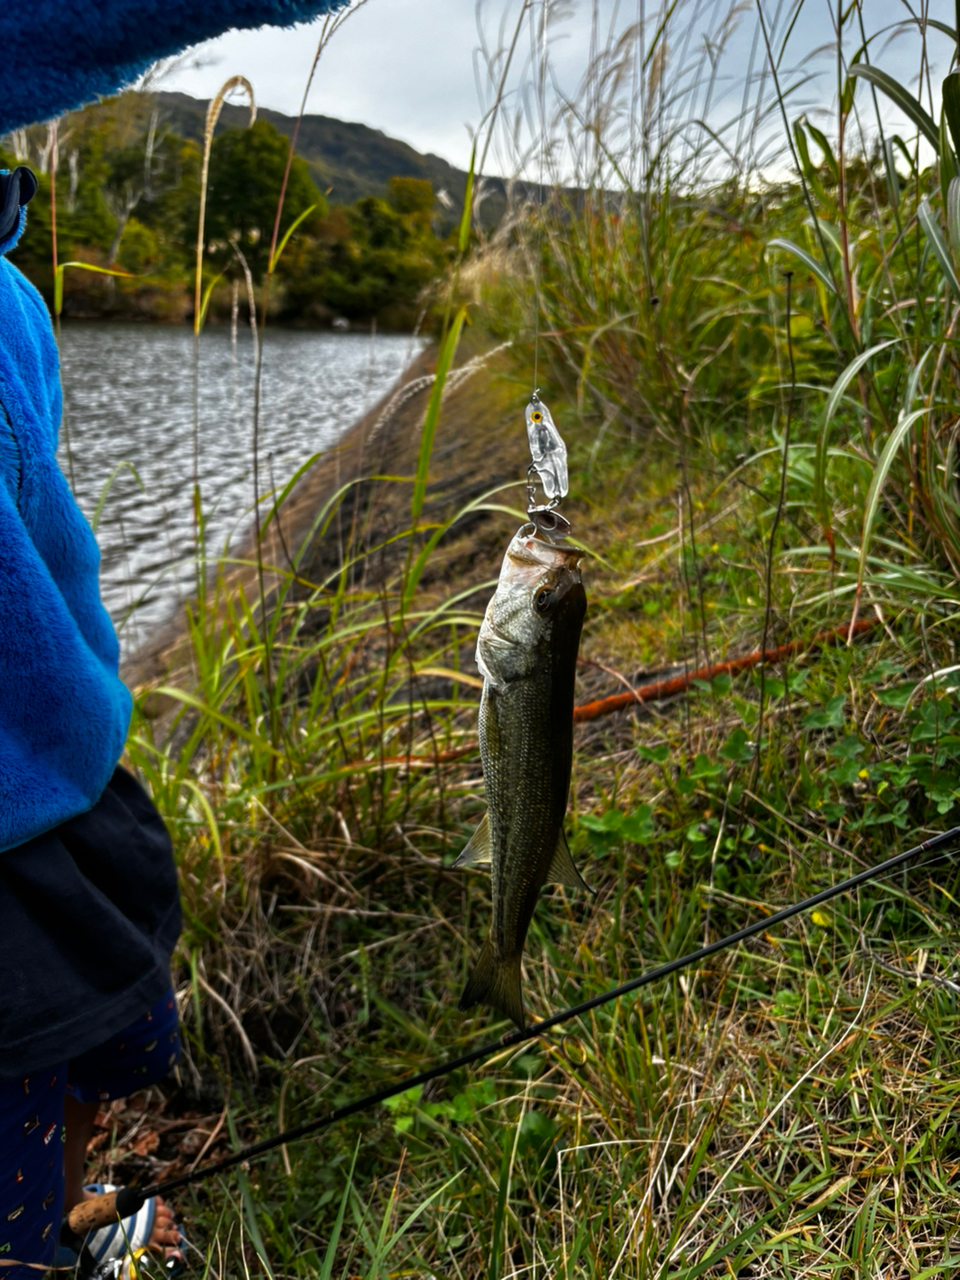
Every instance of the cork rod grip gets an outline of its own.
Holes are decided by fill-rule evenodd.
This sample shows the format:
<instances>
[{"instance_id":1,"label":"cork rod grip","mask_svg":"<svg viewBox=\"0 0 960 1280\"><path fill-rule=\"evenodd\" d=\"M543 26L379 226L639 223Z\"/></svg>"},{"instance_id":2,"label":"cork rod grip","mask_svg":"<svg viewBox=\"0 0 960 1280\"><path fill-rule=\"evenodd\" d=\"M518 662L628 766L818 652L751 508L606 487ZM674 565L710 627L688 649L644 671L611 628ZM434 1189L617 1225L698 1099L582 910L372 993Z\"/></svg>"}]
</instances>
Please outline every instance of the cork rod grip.
<instances>
[{"instance_id":1,"label":"cork rod grip","mask_svg":"<svg viewBox=\"0 0 960 1280\"><path fill-rule=\"evenodd\" d=\"M143 1192L135 1188L122 1188L79 1203L68 1214L67 1221L71 1230L79 1236L133 1214L142 1206L146 1198Z\"/></svg>"}]
</instances>

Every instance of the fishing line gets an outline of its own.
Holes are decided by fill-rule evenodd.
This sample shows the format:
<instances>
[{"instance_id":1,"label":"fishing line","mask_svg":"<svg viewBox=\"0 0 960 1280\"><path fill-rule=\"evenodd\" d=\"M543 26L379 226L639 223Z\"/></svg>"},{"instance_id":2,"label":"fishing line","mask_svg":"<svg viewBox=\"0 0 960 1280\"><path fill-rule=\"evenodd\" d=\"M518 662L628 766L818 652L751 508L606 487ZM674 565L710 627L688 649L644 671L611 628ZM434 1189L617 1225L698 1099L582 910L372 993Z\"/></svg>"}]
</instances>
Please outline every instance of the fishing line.
<instances>
[{"instance_id":1,"label":"fishing line","mask_svg":"<svg viewBox=\"0 0 960 1280\"><path fill-rule=\"evenodd\" d=\"M545 83L547 48L547 0L542 0L540 14L540 47L538 65L538 87L537 94L539 121L539 169L537 193L537 248L534 269L534 349L533 372L533 399L537 398L538 388L539 323L541 302L541 281L543 218L543 191L545 136L546 132Z\"/></svg>"},{"instance_id":2,"label":"fishing line","mask_svg":"<svg viewBox=\"0 0 960 1280\"><path fill-rule=\"evenodd\" d=\"M302 1124L186 1174L143 1188L129 1187L77 1206L68 1217L69 1227L79 1235L119 1217L124 1218L137 1211L149 1197L166 1195L245 1163L288 1142L304 1138L416 1088L543 1035L543 1033L681 971L865 883L884 877L916 856L960 843L959 825L819 893L749 925L740 930L521 1030L514 1030L500 1038L372 1092L317 1119Z\"/></svg>"}]
</instances>

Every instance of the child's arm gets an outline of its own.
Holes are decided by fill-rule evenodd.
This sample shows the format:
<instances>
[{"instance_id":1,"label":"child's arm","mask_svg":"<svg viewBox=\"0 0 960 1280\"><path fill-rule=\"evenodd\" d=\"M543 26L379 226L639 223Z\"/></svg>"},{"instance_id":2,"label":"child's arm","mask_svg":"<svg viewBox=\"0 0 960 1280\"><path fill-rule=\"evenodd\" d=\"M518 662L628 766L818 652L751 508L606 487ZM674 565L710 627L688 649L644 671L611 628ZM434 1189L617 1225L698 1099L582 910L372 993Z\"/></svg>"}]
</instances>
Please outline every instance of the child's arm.
<instances>
[{"instance_id":1,"label":"child's arm","mask_svg":"<svg viewBox=\"0 0 960 1280\"><path fill-rule=\"evenodd\" d=\"M118 653L117 637L99 596L99 554L93 534L74 500L55 458L61 406L57 353L46 310L38 294L6 260L0 257L0 552L0 850L13 846L90 808L101 795L123 751L133 701L117 675Z\"/></svg>"}]
</instances>

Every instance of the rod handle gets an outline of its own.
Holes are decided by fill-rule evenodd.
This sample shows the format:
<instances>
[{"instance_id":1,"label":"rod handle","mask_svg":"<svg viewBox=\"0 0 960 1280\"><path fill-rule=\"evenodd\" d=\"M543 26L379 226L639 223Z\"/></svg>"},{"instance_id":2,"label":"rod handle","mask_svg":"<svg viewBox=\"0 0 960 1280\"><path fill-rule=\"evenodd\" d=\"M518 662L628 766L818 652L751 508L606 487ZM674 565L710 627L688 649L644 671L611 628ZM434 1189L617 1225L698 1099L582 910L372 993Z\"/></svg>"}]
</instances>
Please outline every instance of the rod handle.
<instances>
[{"instance_id":1,"label":"rod handle","mask_svg":"<svg viewBox=\"0 0 960 1280\"><path fill-rule=\"evenodd\" d=\"M141 1208L147 1197L140 1189L125 1187L78 1203L67 1216L68 1227L77 1235L82 1237L91 1231L129 1216Z\"/></svg>"}]
</instances>

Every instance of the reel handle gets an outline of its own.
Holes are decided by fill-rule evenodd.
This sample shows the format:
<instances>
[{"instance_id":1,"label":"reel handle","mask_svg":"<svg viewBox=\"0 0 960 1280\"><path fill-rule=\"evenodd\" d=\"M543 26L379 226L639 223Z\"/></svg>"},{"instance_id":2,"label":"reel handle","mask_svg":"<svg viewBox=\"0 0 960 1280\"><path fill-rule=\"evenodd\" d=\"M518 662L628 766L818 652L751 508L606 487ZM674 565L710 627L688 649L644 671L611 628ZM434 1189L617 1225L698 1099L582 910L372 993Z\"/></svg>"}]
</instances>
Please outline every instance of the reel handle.
<instances>
[{"instance_id":1,"label":"reel handle","mask_svg":"<svg viewBox=\"0 0 960 1280\"><path fill-rule=\"evenodd\" d=\"M127 1218L141 1208L147 1198L146 1194L139 1188L125 1187L78 1203L67 1216L68 1226L76 1235L82 1237L91 1231L121 1219Z\"/></svg>"}]
</instances>

